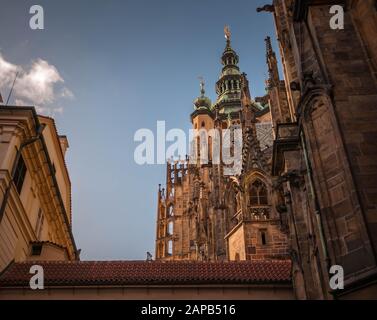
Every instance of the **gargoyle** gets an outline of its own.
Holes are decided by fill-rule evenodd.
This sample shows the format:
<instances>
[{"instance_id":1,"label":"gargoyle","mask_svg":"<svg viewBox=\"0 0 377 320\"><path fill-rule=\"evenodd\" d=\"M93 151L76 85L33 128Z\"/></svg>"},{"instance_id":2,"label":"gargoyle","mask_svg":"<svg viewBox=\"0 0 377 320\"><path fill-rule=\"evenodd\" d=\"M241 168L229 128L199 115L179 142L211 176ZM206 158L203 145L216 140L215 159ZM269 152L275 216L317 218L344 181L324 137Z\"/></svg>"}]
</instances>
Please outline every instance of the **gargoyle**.
<instances>
[{"instance_id":1,"label":"gargoyle","mask_svg":"<svg viewBox=\"0 0 377 320\"><path fill-rule=\"evenodd\" d=\"M274 5L264 5L263 7L259 7L257 8L257 12L261 12L263 11L270 12L274 12L275 10L275 9Z\"/></svg>"}]
</instances>

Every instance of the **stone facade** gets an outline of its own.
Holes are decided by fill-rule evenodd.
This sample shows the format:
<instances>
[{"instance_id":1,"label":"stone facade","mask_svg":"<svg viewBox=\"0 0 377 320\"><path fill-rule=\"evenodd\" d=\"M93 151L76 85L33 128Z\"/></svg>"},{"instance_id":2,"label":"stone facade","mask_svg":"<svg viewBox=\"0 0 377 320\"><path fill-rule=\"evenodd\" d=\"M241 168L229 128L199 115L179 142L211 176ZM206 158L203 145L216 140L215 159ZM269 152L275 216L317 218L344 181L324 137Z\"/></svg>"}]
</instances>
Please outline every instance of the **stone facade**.
<instances>
[{"instance_id":1,"label":"stone facade","mask_svg":"<svg viewBox=\"0 0 377 320\"><path fill-rule=\"evenodd\" d=\"M273 134L268 95L254 100L250 97L249 85L245 74L240 72L238 65L239 57L231 46L229 37L222 58L223 66L220 77L216 84L217 100L213 105L205 95L203 83L200 97L194 101L194 111L191 115L193 129L201 130L241 129L243 142L242 155L239 160L241 169L239 173L232 175L225 174L226 166L223 162L219 164L212 161L211 137L197 136L194 145L194 155L200 160L208 154L209 163L193 162L190 156L185 160L167 164L167 177L166 188L158 190L158 198L156 260L196 260L209 261L283 259L288 257L287 236L282 228L282 224L275 203L277 199L273 191L273 182L270 174L271 168ZM208 141L208 148L202 148L203 141Z\"/></svg>"},{"instance_id":2,"label":"stone facade","mask_svg":"<svg viewBox=\"0 0 377 320\"><path fill-rule=\"evenodd\" d=\"M274 0L272 4L257 9L273 14L283 69L283 78L279 75L277 57L272 49L270 37L266 38L267 63L269 74L266 97L251 99L246 75L238 73L238 57L230 47L229 38L223 57L224 68L216 87L219 99L212 105L203 94L196 102L192 120L195 129L201 124L207 129L240 126L243 133L243 154L241 174L229 177L223 174L223 167L213 165L169 164L166 190L160 188L156 248L156 259L226 260L283 259L289 256L292 260L293 285L297 299L375 298L377 232L377 147L376 143L377 95L377 1L346 0ZM345 285L343 290L330 289L330 267L339 264L344 269ZM344 8L344 29L332 29L329 22L333 16L330 9L335 4ZM265 134L256 134L260 121L271 123L273 146L269 148ZM171 234L165 233L169 222Z\"/></svg>"},{"instance_id":3,"label":"stone facade","mask_svg":"<svg viewBox=\"0 0 377 320\"><path fill-rule=\"evenodd\" d=\"M340 298L355 295L361 287L370 286L369 298L373 297L372 283L376 277L376 229L377 213L376 208L377 154L376 139L377 95L376 68L376 20L376 1L287 1L275 0L272 6L267 6L259 10L273 12L283 64L286 92L286 96L271 95L271 109L288 101L290 117L277 124L273 158L273 175L277 177L277 187L283 196L280 206L288 217L287 224L290 233L293 264L293 279L298 298L323 299ZM329 268L334 265L342 265L345 275L345 290L333 291L329 286ZM344 29L333 30L330 26L331 5L341 5L344 9ZM368 289L363 288L364 296Z\"/></svg>"}]
</instances>

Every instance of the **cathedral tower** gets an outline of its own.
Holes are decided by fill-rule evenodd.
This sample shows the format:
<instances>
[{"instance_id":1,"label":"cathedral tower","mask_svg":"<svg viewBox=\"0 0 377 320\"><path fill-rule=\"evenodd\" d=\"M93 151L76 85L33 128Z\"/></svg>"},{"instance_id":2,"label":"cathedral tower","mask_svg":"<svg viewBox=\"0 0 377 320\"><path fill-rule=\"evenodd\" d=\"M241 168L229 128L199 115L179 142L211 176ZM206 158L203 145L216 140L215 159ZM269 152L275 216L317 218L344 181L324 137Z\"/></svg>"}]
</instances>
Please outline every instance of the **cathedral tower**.
<instances>
[{"instance_id":1,"label":"cathedral tower","mask_svg":"<svg viewBox=\"0 0 377 320\"><path fill-rule=\"evenodd\" d=\"M201 81L199 97L194 101L194 110L191 115L192 126L196 133L191 143L192 151L186 160L167 164L167 174L166 189L159 189L158 196L156 260L189 260L212 261L259 259L267 259L284 256L286 239L279 229L276 212L273 208L272 186L269 171L268 155L261 150L258 138L258 124L261 120L260 116L268 115L268 109L261 112L263 108L251 98L246 74L241 73L238 64L240 59L231 46L229 28L225 27L226 45L221 58L223 67L215 87L217 99L213 105L205 94L204 81ZM225 141L223 137L224 129L231 129L227 132L234 141L229 147L234 156L235 140L234 130L238 129L242 134L241 140L243 153L239 160L241 170L231 176L225 173L229 166L223 163L221 154L220 162L215 160L212 148L212 132L219 133L221 148L223 148Z\"/></svg>"}]
</instances>

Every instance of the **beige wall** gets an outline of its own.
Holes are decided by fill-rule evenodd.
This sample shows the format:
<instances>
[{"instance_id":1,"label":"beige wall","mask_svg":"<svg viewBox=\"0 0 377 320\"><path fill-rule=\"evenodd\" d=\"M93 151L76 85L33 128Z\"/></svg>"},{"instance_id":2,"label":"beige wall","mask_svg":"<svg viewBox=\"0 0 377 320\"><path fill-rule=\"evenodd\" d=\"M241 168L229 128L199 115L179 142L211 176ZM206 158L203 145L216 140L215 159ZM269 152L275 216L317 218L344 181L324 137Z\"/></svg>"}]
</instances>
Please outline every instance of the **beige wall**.
<instances>
[{"instance_id":1,"label":"beige wall","mask_svg":"<svg viewBox=\"0 0 377 320\"><path fill-rule=\"evenodd\" d=\"M245 247L244 229L243 225L241 225L234 231L230 235L228 239L228 244L229 260L232 261L236 260L236 256L238 253L239 257L239 260L246 260Z\"/></svg>"},{"instance_id":2,"label":"beige wall","mask_svg":"<svg viewBox=\"0 0 377 320\"><path fill-rule=\"evenodd\" d=\"M11 186L4 213L0 221L0 272L12 261L25 261L30 254L30 241L50 241L65 246L72 241L63 225L63 220L59 211L58 203L50 176L42 146L39 140L22 149L22 153L27 169L21 192L19 195L13 182L10 185L12 168L16 157L17 151L20 147L21 143L36 135L35 126L31 110L24 111L20 107L20 111L14 112L1 109L0 119L0 204L3 203L6 190ZM56 170L56 178L69 220L71 204L70 195L70 183L55 126L52 119L41 117L40 121L46 125L43 134L51 161L54 165ZM38 214L41 209L44 217L39 237L36 229Z\"/></svg>"},{"instance_id":3,"label":"beige wall","mask_svg":"<svg viewBox=\"0 0 377 320\"><path fill-rule=\"evenodd\" d=\"M17 261L21 261L25 259L28 254L28 245L30 241L35 239L35 235L27 214L18 195L15 190L11 190L11 194L8 201L8 205L5 211L0 224L0 270L2 270L14 259ZM1 185L0 200L2 204L6 188L10 181L10 177L7 171L1 170L0 175Z\"/></svg>"},{"instance_id":4,"label":"beige wall","mask_svg":"<svg viewBox=\"0 0 377 320\"><path fill-rule=\"evenodd\" d=\"M56 245L49 243L43 243L41 253L37 258L40 261L63 261L68 260L68 258L67 253L65 249ZM27 260L34 261L37 257L32 255L27 258Z\"/></svg>"},{"instance_id":5,"label":"beige wall","mask_svg":"<svg viewBox=\"0 0 377 320\"><path fill-rule=\"evenodd\" d=\"M59 299L126 299L131 300L135 299L162 300L176 300L180 299L188 300L192 299L203 300L283 300L290 300L294 299L292 290L290 286L268 286L260 285L256 286L244 285L236 286L231 286L151 286L105 287L87 287L49 288L34 291L28 288L12 289L0 289L0 300L13 299L46 299L50 300Z\"/></svg>"}]
</instances>

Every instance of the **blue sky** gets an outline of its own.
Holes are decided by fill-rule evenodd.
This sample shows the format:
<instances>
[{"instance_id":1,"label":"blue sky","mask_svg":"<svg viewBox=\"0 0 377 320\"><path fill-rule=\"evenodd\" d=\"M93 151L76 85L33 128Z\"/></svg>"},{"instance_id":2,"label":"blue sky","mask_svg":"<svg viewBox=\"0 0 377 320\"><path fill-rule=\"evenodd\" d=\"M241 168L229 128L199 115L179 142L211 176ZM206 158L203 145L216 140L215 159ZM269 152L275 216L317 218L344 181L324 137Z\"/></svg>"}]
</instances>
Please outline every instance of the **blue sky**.
<instances>
[{"instance_id":1,"label":"blue sky","mask_svg":"<svg viewBox=\"0 0 377 320\"><path fill-rule=\"evenodd\" d=\"M82 249L81 259L144 259L147 251L154 253L157 190L159 183L164 183L165 165L139 166L133 160L134 149L138 145L133 140L134 132L141 128L148 128L155 132L157 120L166 120L167 129L175 128L190 129L189 115L193 107L192 101L200 94L198 76L205 77L207 96L215 100L214 85L221 71L220 58L225 45L223 30L225 24L229 24L232 32L232 45L240 57L240 69L248 74L252 95L264 95L264 83L267 75L264 38L269 35L276 39L272 16L266 13L256 13L256 7L265 4L265 0L246 1L184 0L137 0L132 1L110 0L57 0L53 1L39 0L1 0L0 23L0 53L3 61L30 71L42 60L60 76L54 85L54 96L48 101L38 100L45 105L44 111L53 113L60 133L68 136L70 147L67 153L67 162L72 183L73 215L73 228L77 246ZM45 21L45 30L30 30L29 25L29 9L34 3L44 7ZM8 87L4 85L1 92L5 99L8 93ZM11 104L16 103L17 94L11 98ZM68 97L63 94L64 90L70 93Z\"/></svg>"}]
</instances>

